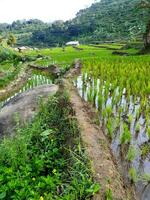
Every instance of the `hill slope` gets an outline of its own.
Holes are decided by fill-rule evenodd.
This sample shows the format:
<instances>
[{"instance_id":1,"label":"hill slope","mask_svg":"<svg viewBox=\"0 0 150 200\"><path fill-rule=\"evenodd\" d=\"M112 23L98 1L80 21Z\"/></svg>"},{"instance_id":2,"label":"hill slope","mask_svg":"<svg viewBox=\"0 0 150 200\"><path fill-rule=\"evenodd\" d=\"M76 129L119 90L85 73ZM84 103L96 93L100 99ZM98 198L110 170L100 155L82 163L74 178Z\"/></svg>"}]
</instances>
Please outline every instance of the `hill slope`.
<instances>
[{"instance_id":1,"label":"hill slope","mask_svg":"<svg viewBox=\"0 0 150 200\"><path fill-rule=\"evenodd\" d=\"M140 0L101 0L101 1L93 4L88 8L79 11L76 16L73 20L62 23L55 24L55 26L50 27L41 32L42 31L37 31L33 33L32 37L32 41L36 43L42 42L51 45L60 44L70 39L78 39L83 42L87 42L113 40L124 40L133 39L138 37L142 38L143 33L145 30L148 18L148 13L138 7Z\"/></svg>"},{"instance_id":2,"label":"hill slope","mask_svg":"<svg viewBox=\"0 0 150 200\"><path fill-rule=\"evenodd\" d=\"M87 34L88 37L85 39L100 40L107 40L122 39L126 39L135 37L140 36L145 31L145 27L148 17L148 13L138 8L138 3L139 5L140 0L101 0L100 2L93 4L90 8L83 10L79 11L79 13L77 13L77 17L73 20L73 23L78 24L78 23L83 25L83 27L86 26L92 26L93 30L90 34Z\"/></svg>"}]
</instances>

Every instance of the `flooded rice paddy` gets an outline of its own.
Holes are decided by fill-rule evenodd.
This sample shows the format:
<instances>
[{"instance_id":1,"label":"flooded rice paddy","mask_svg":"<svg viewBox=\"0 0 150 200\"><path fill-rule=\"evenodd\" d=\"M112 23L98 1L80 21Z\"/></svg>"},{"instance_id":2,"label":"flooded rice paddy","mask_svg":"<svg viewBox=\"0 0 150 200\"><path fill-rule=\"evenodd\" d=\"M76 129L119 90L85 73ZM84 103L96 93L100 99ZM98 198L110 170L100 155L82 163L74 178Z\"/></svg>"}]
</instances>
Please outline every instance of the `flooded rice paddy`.
<instances>
[{"instance_id":1,"label":"flooded rice paddy","mask_svg":"<svg viewBox=\"0 0 150 200\"><path fill-rule=\"evenodd\" d=\"M150 199L150 137L149 133L150 129L150 121L148 113L149 109L148 110L141 109L141 101L140 97L134 97L133 95L127 96L127 91L125 87L120 93L119 86L112 90L112 85L109 83L109 87L106 81L103 82L99 79L92 76L86 72L82 72L74 81L74 84L78 91L81 97L86 101L91 103L97 109L101 126L110 141L111 147L112 152L116 159L119 163L121 167L121 171L124 177L126 184L134 184L136 189L137 194L141 196L141 199Z\"/></svg>"}]
</instances>

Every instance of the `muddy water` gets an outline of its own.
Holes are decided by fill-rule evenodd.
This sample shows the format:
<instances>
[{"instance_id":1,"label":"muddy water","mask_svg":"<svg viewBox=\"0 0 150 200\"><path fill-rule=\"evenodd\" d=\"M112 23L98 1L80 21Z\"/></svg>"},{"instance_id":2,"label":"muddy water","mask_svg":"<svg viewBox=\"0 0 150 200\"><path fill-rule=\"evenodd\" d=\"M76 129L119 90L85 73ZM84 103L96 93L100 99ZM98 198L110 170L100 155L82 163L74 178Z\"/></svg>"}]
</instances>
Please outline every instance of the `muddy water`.
<instances>
[{"instance_id":1,"label":"muddy water","mask_svg":"<svg viewBox=\"0 0 150 200\"><path fill-rule=\"evenodd\" d=\"M124 89L119 97L119 88L116 88L114 94L111 94L111 91L106 91L105 85L101 86L100 79L95 79L92 77L90 77L85 73L80 75L74 80L74 84L77 88L80 95L85 101L88 101L94 105L99 111L99 116L102 128L103 128L110 141L112 151L116 159L119 163L121 167L121 173L123 174L126 185L134 184L137 198L144 200L150 200L150 143L149 138L147 133L150 123L150 119L145 119L144 114L140 112L140 98L134 99L132 95L127 100L126 95L126 89ZM125 131L126 126L131 138L126 143L122 143L122 136ZM111 124L111 140L108 131L108 125L109 121ZM99 98L99 91L100 85L102 89L101 93L102 99ZM110 115L106 114L105 110L110 110ZM118 97L120 101L115 101ZM148 127L145 125L148 124Z\"/></svg>"},{"instance_id":2,"label":"muddy water","mask_svg":"<svg viewBox=\"0 0 150 200\"><path fill-rule=\"evenodd\" d=\"M54 80L53 81L53 77L46 73L41 73L43 72L39 73L38 71L34 70L31 76L27 81L22 88L15 93L12 93L9 97L4 100L0 102L0 109L8 103L12 99L19 94L21 94L21 93L26 91L30 89L32 89L38 86L48 84L52 84Z\"/></svg>"}]
</instances>

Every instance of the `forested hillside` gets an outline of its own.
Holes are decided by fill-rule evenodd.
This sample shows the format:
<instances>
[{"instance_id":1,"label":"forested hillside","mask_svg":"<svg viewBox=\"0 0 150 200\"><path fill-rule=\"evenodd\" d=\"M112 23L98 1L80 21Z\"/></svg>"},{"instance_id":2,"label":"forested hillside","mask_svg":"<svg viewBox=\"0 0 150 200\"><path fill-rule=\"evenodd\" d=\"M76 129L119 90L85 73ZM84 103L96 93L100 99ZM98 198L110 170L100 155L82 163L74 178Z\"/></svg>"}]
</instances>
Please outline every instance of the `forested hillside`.
<instances>
[{"instance_id":1,"label":"forested hillside","mask_svg":"<svg viewBox=\"0 0 150 200\"><path fill-rule=\"evenodd\" d=\"M0 35L6 37L6 34L7 36L9 32L14 33L17 39L17 43L20 45L27 44L25 45L31 44L31 36L34 31L40 31L40 30L48 28L49 26L48 24L41 21L42 20L35 19L31 19L29 20L19 20L15 21L11 24L5 23L1 23L0 26Z\"/></svg>"},{"instance_id":2,"label":"forested hillside","mask_svg":"<svg viewBox=\"0 0 150 200\"><path fill-rule=\"evenodd\" d=\"M93 4L90 8L83 10L79 11L79 13L77 13L77 16L73 21L74 24L79 24L83 25L83 29L84 28L92 27L92 30L85 31L85 33L89 33L82 36L83 40L85 35L85 41L90 40L113 40L118 39L116 40L132 38L133 39L136 37L142 36L141 35L144 31L145 33L145 26L147 22L148 17L148 13L147 13L143 10L139 8L139 4L140 0L101 0L100 2Z\"/></svg>"},{"instance_id":3,"label":"forested hillside","mask_svg":"<svg viewBox=\"0 0 150 200\"><path fill-rule=\"evenodd\" d=\"M139 4L140 0L102 0L94 4L88 8L79 11L74 19L66 22L61 21L57 21L52 24L45 24L40 21L34 21L30 23L30 20L21 30L17 24L17 28L15 23L13 23L12 26L9 26L10 30L16 34L21 33L21 40L19 40L20 44L24 44L41 46L45 45L50 46L63 45L66 41L70 40L77 39L83 42L109 41L124 40L141 38L145 30L148 18L148 12L139 8Z\"/></svg>"}]
</instances>

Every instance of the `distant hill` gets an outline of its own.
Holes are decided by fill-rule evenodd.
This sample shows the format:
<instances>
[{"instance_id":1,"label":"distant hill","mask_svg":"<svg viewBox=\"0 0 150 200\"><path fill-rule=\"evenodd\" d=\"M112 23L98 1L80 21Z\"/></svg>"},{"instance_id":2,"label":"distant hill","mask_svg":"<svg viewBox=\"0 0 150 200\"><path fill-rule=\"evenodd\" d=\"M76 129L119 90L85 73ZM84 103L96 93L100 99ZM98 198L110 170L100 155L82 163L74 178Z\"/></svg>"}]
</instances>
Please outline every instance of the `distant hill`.
<instances>
[{"instance_id":1,"label":"distant hill","mask_svg":"<svg viewBox=\"0 0 150 200\"><path fill-rule=\"evenodd\" d=\"M18 28L18 27L10 29L13 33L14 32L17 36L21 34L21 38L19 41L25 44L41 46L50 46L63 45L67 41L76 39L86 43L88 42L105 41L111 41L126 40L138 38L142 38L142 36L145 31L146 26L148 18L148 12L138 8L139 0L101 0L100 2L94 3L88 8L79 11L74 19L66 22L58 21L54 22L53 24L49 25L37 20L32 23L26 23L25 27Z\"/></svg>"},{"instance_id":2,"label":"distant hill","mask_svg":"<svg viewBox=\"0 0 150 200\"><path fill-rule=\"evenodd\" d=\"M72 23L82 25L82 27L86 29L86 27L91 27L91 31L85 32L85 34L81 35L82 40L86 40L84 41L91 40L114 40L127 39L137 37L141 37L141 36L145 30L146 25L148 18L148 13L147 13L143 10L138 7L140 0L102 0L99 2L94 4L90 7L86 9L82 10L79 11L75 19L73 19Z\"/></svg>"}]
</instances>

